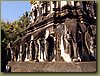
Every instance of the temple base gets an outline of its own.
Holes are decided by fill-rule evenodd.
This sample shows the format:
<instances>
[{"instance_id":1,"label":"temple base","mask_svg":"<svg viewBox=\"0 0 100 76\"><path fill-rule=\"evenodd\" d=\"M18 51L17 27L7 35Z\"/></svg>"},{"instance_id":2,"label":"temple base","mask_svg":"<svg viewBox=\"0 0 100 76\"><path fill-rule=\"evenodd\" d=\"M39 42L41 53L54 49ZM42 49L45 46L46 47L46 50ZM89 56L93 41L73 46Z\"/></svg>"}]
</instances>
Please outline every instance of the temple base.
<instances>
[{"instance_id":1,"label":"temple base","mask_svg":"<svg viewBox=\"0 0 100 76\"><path fill-rule=\"evenodd\" d=\"M30 62L20 62L22 63L16 62L9 62L9 64L7 65L11 66L11 72L96 72L96 62L76 62L72 63L60 62L36 62L32 61Z\"/></svg>"}]
</instances>

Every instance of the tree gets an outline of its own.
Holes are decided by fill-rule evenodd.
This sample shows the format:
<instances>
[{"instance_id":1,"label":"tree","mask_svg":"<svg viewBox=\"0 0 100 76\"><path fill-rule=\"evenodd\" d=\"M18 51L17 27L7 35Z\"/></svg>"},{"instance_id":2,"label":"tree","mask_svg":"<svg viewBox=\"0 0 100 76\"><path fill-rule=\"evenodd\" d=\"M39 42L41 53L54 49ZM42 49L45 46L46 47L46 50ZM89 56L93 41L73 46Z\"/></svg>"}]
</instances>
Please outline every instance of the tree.
<instances>
[{"instance_id":1,"label":"tree","mask_svg":"<svg viewBox=\"0 0 100 76\"><path fill-rule=\"evenodd\" d=\"M22 32L29 26L30 20L29 13L27 11L22 15L24 16L21 16L19 20L16 20L11 23L12 22L6 21L8 22L1 21L2 37L3 40L3 37L5 41L4 42L8 44L9 43L12 41L14 41L18 38L23 36L25 33L26 32ZM3 34L5 33L5 38Z\"/></svg>"},{"instance_id":2,"label":"tree","mask_svg":"<svg viewBox=\"0 0 100 76\"><path fill-rule=\"evenodd\" d=\"M19 20L21 23L21 28L23 28L23 30L27 28L28 27L30 22L30 18L28 13L27 10Z\"/></svg>"},{"instance_id":3,"label":"tree","mask_svg":"<svg viewBox=\"0 0 100 76\"><path fill-rule=\"evenodd\" d=\"M30 22L30 18L28 12L26 12L22 15L24 16L21 16L19 20L16 20L12 22L6 21L8 22L6 22L2 20L1 23L1 67L2 65L1 70L2 72L6 72L6 66L8 61L7 58L8 60L7 49L7 45L12 42L13 42L17 39L21 37L26 33L22 31L24 30L28 27Z\"/></svg>"}]
</instances>

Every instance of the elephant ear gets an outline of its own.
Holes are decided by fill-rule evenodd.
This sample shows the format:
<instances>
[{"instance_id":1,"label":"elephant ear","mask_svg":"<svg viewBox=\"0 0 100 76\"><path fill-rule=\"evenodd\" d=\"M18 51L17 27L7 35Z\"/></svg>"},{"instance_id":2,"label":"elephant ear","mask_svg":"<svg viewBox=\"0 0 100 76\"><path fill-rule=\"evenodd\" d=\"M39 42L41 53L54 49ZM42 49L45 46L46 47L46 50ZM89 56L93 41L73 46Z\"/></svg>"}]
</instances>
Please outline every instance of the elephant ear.
<instances>
[{"instance_id":1,"label":"elephant ear","mask_svg":"<svg viewBox=\"0 0 100 76\"><path fill-rule=\"evenodd\" d=\"M61 35L64 35L65 29L64 28L64 24L59 24L61 25L58 25L56 29L56 32L60 38Z\"/></svg>"}]
</instances>

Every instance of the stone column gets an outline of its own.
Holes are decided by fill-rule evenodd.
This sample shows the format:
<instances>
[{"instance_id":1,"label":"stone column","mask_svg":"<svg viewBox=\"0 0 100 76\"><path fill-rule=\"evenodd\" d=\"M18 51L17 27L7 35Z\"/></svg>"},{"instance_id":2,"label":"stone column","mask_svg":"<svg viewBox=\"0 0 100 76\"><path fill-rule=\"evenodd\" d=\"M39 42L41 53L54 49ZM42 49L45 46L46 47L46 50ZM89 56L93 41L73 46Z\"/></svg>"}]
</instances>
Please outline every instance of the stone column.
<instances>
[{"instance_id":1,"label":"stone column","mask_svg":"<svg viewBox=\"0 0 100 76\"><path fill-rule=\"evenodd\" d=\"M52 0L50 3L51 7L50 5L50 12L51 14L55 11L53 11L54 5Z\"/></svg>"},{"instance_id":2,"label":"stone column","mask_svg":"<svg viewBox=\"0 0 100 76\"><path fill-rule=\"evenodd\" d=\"M12 48L12 44L10 42L7 47L7 59L12 61L14 61L14 52ZM10 58L11 58L12 59L10 59Z\"/></svg>"},{"instance_id":3,"label":"stone column","mask_svg":"<svg viewBox=\"0 0 100 76\"><path fill-rule=\"evenodd\" d=\"M91 55L95 58L96 58L93 45L93 38L91 36L90 41L90 49L89 49L91 53Z\"/></svg>"},{"instance_id":4,"label":"stone column","mask_svg":"<svg viewBox=\"0 0 100 76\"><path fill-rule=\"evenodd\" d=\"M56 37L52 37L54 38L54 57L52 61L53 63L55 61L56 57Z\"/></svg>"},{"instance_id":5,"label":"stone column","mask_svg":"<svg viewBox=\"0 0 100 76\"><path fill-rule=\"evenodd\" d=\"M48 59L46 58L47 56L47 48L48 44L47 46L47 40L46 40L48 37L50 33L49 29L46 29L45 32L45 41L44 39L45 47L45 59Z\"/></svg>"},{"instance_id":6,"label":"stone column","mask_svg":"<svg viewBox=\"0 0 100 76\"><path fill-rule=\"evenodd\" d=\"M45 48L44 54L45 52L44 57L45 61L47 58L46 59L47 55L47 42L45 38L44 42L45 46L44 44Z\"/></svg>"},{"instance_id":7,"label":"stone column","mask_svg":"<svg viewBox=\"0 0 100 76\"><path fill-rule=\"evenodd\" d=\"M42 13L43 15L42 11L43 9L42 8L42 4L43 3L39 2L39 21L42 21Z\"/></svg>"},{"instance_id":8,"label":"stone column","mask_svg":"<svg viewBox=\"0 0 100 76\"><path fill-rule=\"evenodd\" d=\"M35 60L33 61L38 61L38 59L39 47L37 41L38 40L34 40L35 50Z\"/></svg>"},{"instance_id":9,"label":"stone column","mask_svg":"<svg viewBox=\"0 0 100 76\"><path fill-rule=\"evenodd\" d=\"M74 1L71 1L71 5L74 6Z\"/></svg>"},{"instance_id":10,"label":"stone column","mask_svg":"<svg viewBox=\"0 0 100 76\"><path fill-rule=\"evenodd\" d=\"M41 45L41 39L39 37L38 41L39 49L39 61L42 62L44 61L43 54L42 46Z\"/></svg>"},{"instance_id":11,"label":"stone column","mask_svg":"<svg viewBox=\"0 0 100 76\"><path fill-rule=\"evenodd\" d=\"M22 43L20 46L19 57L19 61L22 62Z\"/></svg>"},{"instance_id":12,"label":"stone column","mask_svg":"<svg viewBox=\"0 0 100 76\"><path fill-rule=\"evenodd\" d=\"M11 61L14 61L14 53L11 47L10 46L11 56Z\"/></svg>"},{"instance_id":13,"label":"stone column","mask_svg":"<svg viewBox=\"0 0 100 76\"><path fill-rule=\"evenodd\" d=\"M29 57L28 52L29 51L28 48L29 46L27 42L26 44L26 48L25 51L26 49L26 54L25 61L29 61L29 58L28 55Z\"/></svg>"},{"instance_id":14,"label":"stone column","mask_svg":"<svg viewBox=\"0 0 100 76\"><path fill-rule=\"evenodd\" d=\"M14 61L17 61L17 57L16 54L17 56L16 50L17 52L17 47L14 47Z\"/></svg>"},{"instance_id":15,"label":"stone column","mask_svg":"<svg viewBox=\"0 0 100 76\"><path fill-rule=\"evenodd\" d=\"M59 59L58 50L58 36L56 32L56 61L60 60Z\"/></svg>"},{"instance_id":16,"label":"stone column","mask_svg":"<svg viewBox=\"0 0 100 76\"><path fill-rule=\"evenodd\" d=\"M58 1L56 1L56 8L58 8Z\"/></svg>"},{"instance_id":17,"label":"stone column","mask_svg":"<svg viewBox=\"0 0 100 76\"><path fill-rule=\"evenodd\" d=\"M71 1L67 1L67 5L71 6L69 5L71 5Z\"/></svg>"},{"instance_id":18,"label":"stone column","mask_svg":"<svg viewBox=\"0 0 100 76\"><path fill-rule=\"evenodd\" d=\"M41 42L40 44L40 60L43 61L44 61L44 55L43 57L44 53L42 49Z\"/></svg>"},{"instance_id":19,"label":"stone column","mask_svg":"<svg viewBox=\"0 0 100 76\"><path fill-rule=\"evenodd\" d=\"M41 50L40 39L38 39L37 42L39 47L38 58L38 59L40 62L43 61L41 57Z\"/></svg>"},{"instance_id":20,"label":"stone column","mask_svg":"<svg viewBox=\"0 0 100 76\"><path fill-rule=\"evenodd\" d=\"M61 11L61 1L58 1L58 9L59 7L58 15L60 15Z\"/></svg>"},{"instance_id":21,"label":"stone column","mask_svg":"<svg viewBox=\"0 0 100 76\"><path fill-rule=\"evenodd\" d=\"M58 7L56 6L57 2L58 1L54 1L53 4L54 4L54 8ZM54 17L56 17L56 15L57 11L55 9L54 13Z\"/></svg>"},{"instance_id":22,"label":"stone column","mask_svg":"<svg viewBox=\"0 0 100 76\"><path fill-rule=\"evenodd\" d=\"M34 20L35 18L34 13L34 9L35 5L33 3L31 7L31 13L32 11L31 15L32 14L31 20Z\"/></svg>"},{"instance_id":23,"label":"stone column","mask_svg":"<svg viewBox=\"0 0 100 76\"><path fill-rule=\"evenodd\" d=\"M48 8L47 6L49 13L50 15L51 9L50 0L48 3Z\"/></svg>"},{"instance_id":24,"label":"stone column","mask_svg":"<svg viewBox=\"0 0 100 76\"><path fill-rule=\"evenodd\" d=\"M17 61L19 61L19 59L20 55L19 57L20 51L19 52L18 50L20 50L20 46L21 45L17 46L17 50L18 52L18 56Z\"/></svg>"},{"instance_id":25,"label":"stone column","mask_svg":"<svg viewBox=\"0 0 100 76\"><path fill-rule=\"evenodd\" d=\"M54 37L54 53L56 56L56 37Z\"/></svg>"},{"instance_id":26,"label":"stone column","mask_svg":"<svg viewBox=\"0 0 100 76\"><path fill-rule=\"evenodd\" d=\"M79 7L80 7L80 3L81 2L77 1L76 6Z\"/></svg>"},{"instance_id":27,"label":"stone column","mask_svg":"<svg viewBox=\"0 0 100 76\"><path fill-rule=\"evenodd\" d=\"M38 0L37 2L37 6L36 4L37 10L37 16L38 18L40 14L39 13L39 6L40 2Z\"/></svg>"},{"instance_id":28,"label":"stone column","mask_svg":"<svg viewBox=\"0 0 100 76\"><path fill-rule=\"evenodd\" d=\"M61 39L60 49L61 51L61 57L63 57L65 53L64 48L64 44L63 43L64 39L62 34Z\"/></svg>"},{"instance_id":29,"label":"stone column","mask_svg":"<svg viewBox=\"0 0 100 76\"><path fill-rule=\"evenodd\" d=\"M29 60L32 60L32 48L33 46L32 45L34 37L32 34L31 36L30 46L29 51L30 49L29 56Z\"/></svg>"},{"instance_id":30,"label":"stone column","mask_svg":"<svg viewBox=\"0 0 100 76\"><path fill-rule=\"evenodd\" d=\"M62 6L67 5L67 1L61 1L61 7L64 7Z\"/></svg>"}]
</instances>

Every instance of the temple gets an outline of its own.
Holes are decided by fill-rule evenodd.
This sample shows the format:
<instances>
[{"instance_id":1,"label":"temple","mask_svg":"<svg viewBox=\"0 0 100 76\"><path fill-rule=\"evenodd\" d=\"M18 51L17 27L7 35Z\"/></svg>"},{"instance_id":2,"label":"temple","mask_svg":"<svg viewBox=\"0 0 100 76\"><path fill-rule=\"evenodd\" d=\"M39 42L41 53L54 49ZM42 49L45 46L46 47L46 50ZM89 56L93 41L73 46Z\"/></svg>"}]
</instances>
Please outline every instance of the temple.
<instances>
[{"instance_id":1,"label":"temple","mask_svg":"<svg viewBox=\"0 0 100 76\"><path fill-rule=\"evenodd\" d=\"M11 53L11 61L15 61L26 62L30 61L41 62L49 61L52 62L60 61L69 62L76 62L96 60L96 46L95 42L96 38L96 2L94 1L30 1L31 6L30 17L31 15L31 20L30 27L27 28L23 31L27 32L26 35L15 41L11 44L9 46Z\"/></svg>"}]
</instances>

